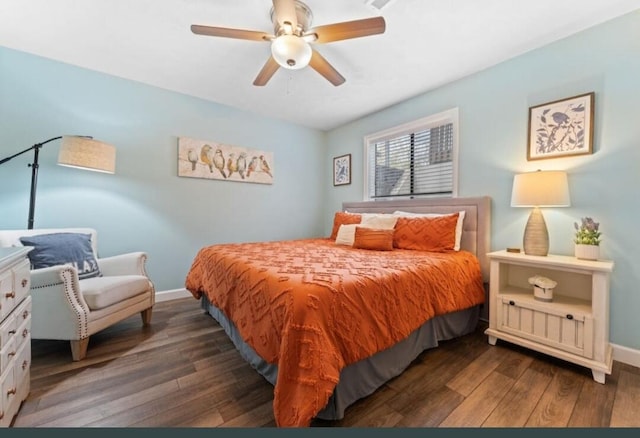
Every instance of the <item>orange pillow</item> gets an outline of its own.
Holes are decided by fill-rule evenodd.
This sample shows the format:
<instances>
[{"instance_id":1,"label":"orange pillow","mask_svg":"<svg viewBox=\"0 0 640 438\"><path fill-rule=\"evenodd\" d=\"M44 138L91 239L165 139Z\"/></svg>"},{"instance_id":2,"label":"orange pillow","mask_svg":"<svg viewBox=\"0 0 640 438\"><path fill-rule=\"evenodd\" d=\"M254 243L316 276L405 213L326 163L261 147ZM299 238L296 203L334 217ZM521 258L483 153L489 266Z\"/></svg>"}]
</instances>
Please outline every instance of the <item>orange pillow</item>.
<instances>
[{"instance_id":1,"label":"orange pillow","mask_svg":"<svg viewBox=\"0 0 640 438\"><path fill-rule=\"evenodd\" d=\"M330 239L335 240L338 234L339 229L341 225L346 224L344 225L353 224L359 224L361 221L361 215L357 214L342 212L336 212L334 218L334 222L332 231Z\"/></svg>"},{"instance_id":2,"label":"orange pillow","mask_svg":"<svg viewBox=\"0 0 640 438\"><path fill-rule=\"evenodd\" d=\"M389 251L393 250L393 245L394 229L375 229L356 226L353 247L361 249L385 251Z\"/></svg>"},{"instance_id":3,"label":"orange pillow","mask_svg":"<svg viewBox=\"0 0 640 438\"><path fill-rule=\"evenodd\" d=\"M393 245L397 248L404 249L440 252L450 250L454 250L455 245L456 229L459 212L451 215L435 217L399 217L395 228Z\"/></svg>"}]
</instances>

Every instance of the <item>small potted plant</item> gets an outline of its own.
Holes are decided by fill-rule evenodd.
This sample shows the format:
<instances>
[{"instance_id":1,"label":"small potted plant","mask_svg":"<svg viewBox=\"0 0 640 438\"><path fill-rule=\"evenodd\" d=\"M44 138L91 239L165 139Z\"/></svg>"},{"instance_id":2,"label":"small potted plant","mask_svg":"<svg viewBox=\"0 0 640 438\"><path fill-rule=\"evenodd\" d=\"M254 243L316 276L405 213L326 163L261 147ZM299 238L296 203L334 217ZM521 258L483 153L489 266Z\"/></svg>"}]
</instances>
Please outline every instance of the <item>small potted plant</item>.
<instances>
[{"instance_id":1,"label":"small potted plant","mask_svg":"<svg viewBox=\"0 0 640 438\"><path fill-rule=\"evenodd\" d=\"M597 260L600 254L599 247L601 234L599 230L599 223L595 222L591 217L583 217L580 224L575 221L574 226L576 230L574 239L575 247L575 255L578 259L591 260Z\"/></svg>"}]
</instances>

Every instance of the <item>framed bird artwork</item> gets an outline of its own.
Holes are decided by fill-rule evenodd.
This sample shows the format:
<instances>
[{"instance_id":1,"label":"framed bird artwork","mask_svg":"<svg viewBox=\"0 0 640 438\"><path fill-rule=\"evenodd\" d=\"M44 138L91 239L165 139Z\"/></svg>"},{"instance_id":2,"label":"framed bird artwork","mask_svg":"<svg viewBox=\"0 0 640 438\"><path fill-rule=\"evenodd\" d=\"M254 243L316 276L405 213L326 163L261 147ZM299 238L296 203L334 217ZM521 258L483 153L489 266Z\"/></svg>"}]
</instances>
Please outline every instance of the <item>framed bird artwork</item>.
<instances>
[{"instance_id":1,"label":"framed bird artwork","mask_svg":"<svg viewBox=\"0 0 640 438\"><path fill-rule=\"evenodd\" d=\"M346 185L351 183L351 154L347 154L333 158L333 181L334 186Z\"/></svg>"},{"instance_id":2,"label":"framed bird artwork","mask_svg":"<svg viewBox=\"0 0 640 438\"><path fill-rule=\"evenodd\" d=\"M273 153L265 151L224 144L213 141L196 139L188 137L178 137L178 176L219 180L268 184L273 184Z\"/></svg>"}]
</instances>

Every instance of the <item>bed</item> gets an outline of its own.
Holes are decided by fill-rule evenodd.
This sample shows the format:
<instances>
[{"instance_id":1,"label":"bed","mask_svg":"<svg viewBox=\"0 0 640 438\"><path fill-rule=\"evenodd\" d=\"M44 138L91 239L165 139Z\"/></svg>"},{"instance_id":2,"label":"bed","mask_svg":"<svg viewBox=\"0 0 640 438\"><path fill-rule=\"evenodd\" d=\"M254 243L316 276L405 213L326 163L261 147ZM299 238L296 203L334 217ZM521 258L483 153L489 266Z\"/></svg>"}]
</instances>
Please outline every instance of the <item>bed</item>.
<instances>
[{"instance_id":1,"label":"bed","mask_svg":"<svg viewBox=\"0 0 640 438\"><path fill-rule=\"evenodd\" d=\"M438 342L462 336L475 330L485 301L489 270L486 255L490 246L490 197L423 199L343 203L343 212L354 215L390 215L398 211L423 215L433 214L452 215L464 212L458 251L436 252L394 248L390 251L377 251L336 244L334 227L333 237L285 241L210 245L199 250L186 277L185 285L206 312L221 325L244 359L274 386L274 415L277 425L283 427L308 427L314 418L329 420L342 419L349 405L373 392L388 380L402 373L424 349L437 347Z\"/></svg>"}]
</instances>

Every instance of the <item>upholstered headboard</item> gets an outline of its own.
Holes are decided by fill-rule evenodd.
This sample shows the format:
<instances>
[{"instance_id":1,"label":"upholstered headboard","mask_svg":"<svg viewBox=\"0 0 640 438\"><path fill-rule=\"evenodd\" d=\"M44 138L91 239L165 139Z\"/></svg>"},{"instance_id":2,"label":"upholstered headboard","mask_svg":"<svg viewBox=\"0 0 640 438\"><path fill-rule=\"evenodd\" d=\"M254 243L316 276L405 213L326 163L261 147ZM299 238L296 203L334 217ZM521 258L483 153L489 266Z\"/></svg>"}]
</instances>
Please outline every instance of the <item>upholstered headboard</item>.
<instances>
[{"instance_id":1,"label":"upholstered headboard","mask_svg":"<svg viewBox=\"0 0 640 438\"><path fill-rule=\"evenodd\" d=\"M486 254L490 252L491 226L491 197L485 196L483 197L457 198L427 198L421 199L355 202L343 202L343 210L355 213L392 213L398 210L417 213L454 213L460 211L466 211L463 225L463 232L461 242L461 249L471 252L478 257L485 282L489 282L489 262Z\"/></svg>"}]
</instances>

